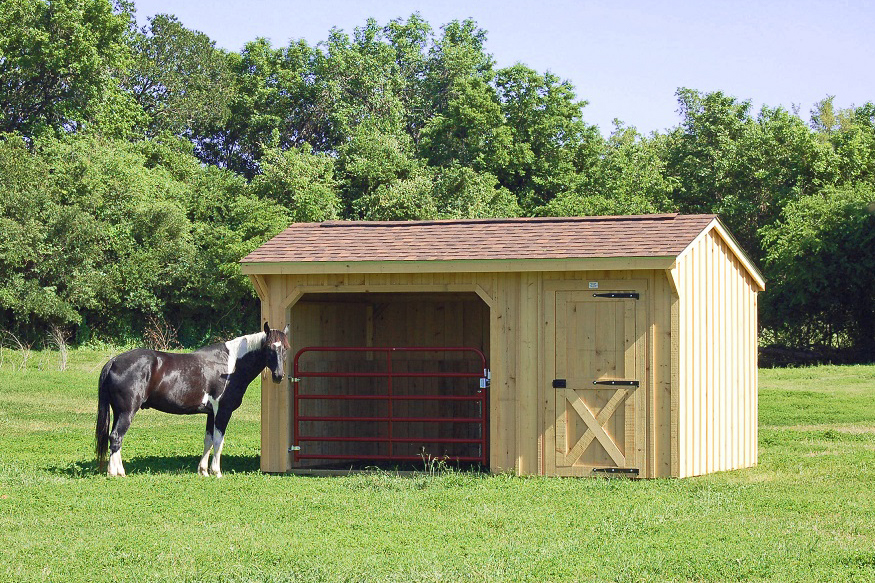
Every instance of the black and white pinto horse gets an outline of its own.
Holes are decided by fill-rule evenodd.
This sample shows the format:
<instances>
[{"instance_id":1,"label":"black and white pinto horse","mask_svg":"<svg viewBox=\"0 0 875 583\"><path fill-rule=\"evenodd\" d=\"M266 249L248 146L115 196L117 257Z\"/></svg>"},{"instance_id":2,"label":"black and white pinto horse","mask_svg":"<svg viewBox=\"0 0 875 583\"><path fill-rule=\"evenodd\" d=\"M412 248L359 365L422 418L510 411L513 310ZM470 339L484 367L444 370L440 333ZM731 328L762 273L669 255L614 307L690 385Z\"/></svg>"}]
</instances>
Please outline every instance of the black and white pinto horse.
<instances>
[{"instance_id":1,"label":"black and white pinto horse","mask_svg":"<svg viewBox=\"0 0 875 583\"><path fill-rule=\"evenodd\" d=\"M281 382L284 376L284 363L289 345L287 337L288 326L282 331L271 329L266 322L263 331L201 348L191 353L179 354L142 349L131 350L112 358L103 368L99 378L96 435L96 450L100 472L106 464L108 449L110 454L107 472L109 476L125 476L121 455L122 441L138 409L153 408L167 413L184 414L207 413L204 451L198 467L199 474L221 476L220 460L226 428L232 414L240 405L248 385L267 367L275 383ZM110 408L114 416L110 432ZM208 471L210 449L214 452Z\"/></svg>"}]
</instances>

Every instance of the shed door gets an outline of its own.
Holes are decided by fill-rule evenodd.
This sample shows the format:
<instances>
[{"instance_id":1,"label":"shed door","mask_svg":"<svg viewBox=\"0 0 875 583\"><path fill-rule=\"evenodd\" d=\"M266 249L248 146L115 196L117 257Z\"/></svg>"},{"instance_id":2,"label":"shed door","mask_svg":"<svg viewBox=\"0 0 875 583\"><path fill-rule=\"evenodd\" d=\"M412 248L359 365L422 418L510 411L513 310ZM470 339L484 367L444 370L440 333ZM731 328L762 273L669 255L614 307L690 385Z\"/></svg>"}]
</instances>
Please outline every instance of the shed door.
<instances>
[{"instance_id":1,"label":"shed door","mask_svg":"<svg viewBox=\"0 0 875 583\"><path fill-rule=\"evenodd\" d=\"M645 307L642 290L596 290L559 290L555 291L555 313L548 313L547 329L555 344L555 360L548 356L547 373L553 380L547 390L547 450L545 458L547 472L560 475L586 475L595 470L639 469L643 476L646 432L645 367Z\"/></svg>"}]
</instances>

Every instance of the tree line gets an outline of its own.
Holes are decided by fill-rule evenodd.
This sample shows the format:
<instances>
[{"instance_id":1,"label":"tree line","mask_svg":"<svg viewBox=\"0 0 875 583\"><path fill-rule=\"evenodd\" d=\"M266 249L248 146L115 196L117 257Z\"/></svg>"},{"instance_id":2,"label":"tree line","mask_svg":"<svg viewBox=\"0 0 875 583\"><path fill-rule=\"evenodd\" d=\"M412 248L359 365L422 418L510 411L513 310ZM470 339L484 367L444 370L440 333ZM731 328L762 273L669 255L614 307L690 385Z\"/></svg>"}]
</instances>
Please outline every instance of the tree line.
<instances>
[{"instance_id":1,"label":"tree line","mask_svg":"<svg viewBox=\"0 0 875 583\"><path fill-rule=\"evenodd\" d=\"M0 12L0 328L26 335L51 325L65 327L80 343L95 338L126 342L140 337L149 319L162 318L179 328L181 342L191 345L252 328L258 302L237 264L241 257L294 221L381 220L651 213L656 212L717 213L764 272L769 286L760 301L763 339L791 348L840 348L859 361L875 357L875 104L840 108L828 95L803 118L799 110L765 106L754 112L751 102L721 92L677 89L679 125L647 136L617 120L608 138L585 120L585 104L569 81L519 64L498 68L487 48L487 33L472 20L458 20L434 28L417 14L382 24L370 19L350 34L335 28L317 45L299 39L281 47L258 37L238 52L222 50L205 34L187 28L172 15L156 15L138 29L133 3L121 0L4 0Z\"/></svg>"}]
</instances>

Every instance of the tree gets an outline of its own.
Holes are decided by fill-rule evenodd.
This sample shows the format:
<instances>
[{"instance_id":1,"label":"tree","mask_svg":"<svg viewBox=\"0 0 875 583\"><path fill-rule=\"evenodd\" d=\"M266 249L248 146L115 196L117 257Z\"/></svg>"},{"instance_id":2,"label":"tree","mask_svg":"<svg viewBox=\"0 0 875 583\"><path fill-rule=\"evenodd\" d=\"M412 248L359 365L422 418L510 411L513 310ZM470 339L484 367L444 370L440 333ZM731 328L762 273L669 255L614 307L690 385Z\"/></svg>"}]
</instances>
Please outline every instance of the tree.
<instances>
[{"instance_id":1,"label":"tree","mask_svg":"<svg viewBox=\"0 0 875 583\"><path fill-rule=\"evenodd\" d=\"M478 170L499 167L508 163L506 153L511 146L512 130L507 126L494 88L481 78L469 77L456 80L450 90L447 104L443 112L432 117L423 128L420 146L421 155L433 166L447 166L458 164Z\"/></svg>"},{"instance_id":2,"label":"tree","mask_svg":"<svg viewBox=\"0 0 875 583\"><path fill-rule=\"evenodd\" d=\"M91 108L117 90L117 84L111 74L113 70L124 68L128 53L125 35L132 17L124 5L113 6L108 0L5 0L0 6L0 132L19 132L29 138L48 131L60 132L79 129L88 119Z\"/></svg>"},{"instance_id":3,"label":"tree","mask_svg":"<svg viewBox=\"0 0 875 583\"><path fill-rule=\"evenodd\" d=\"M438 218L438 211L433 196L433 185L431 172L422 169L405 178L395 179L387 183L381 184L373 191L358 198L352 203L352 211L363 220L384 221L417 220L428 220Z\"/></svg>"},{"instance_id":4,"label":"tree","mask_svg":"<svg viewBox=\"0 0 875 583\"><path fill-rule=\"evenodd\" d=\"M412 149L412 141L406 133L392 134L386 133L369 123L363 123L357 127L349 141L339 148L336 166L336 175L340 184L341 195L344 205L343 216L350 218L360 218L365 206L355 204L356 199L375 194L378 189L399 180L403 181L414 177L422 173L425 165L414 157ZM368 203L367 207L373 207L373 203Z\"/></svg>"},{"instance_id":5,"label":"tree","mask_svg":"<svg viewBox=\"0 0 875 583\"><path fill-rule=\"evenodd\" d=\"M792 201L784 208L780 219L773 225L762 228L766 251L765 263L770 275L768 292L763 301L763 324L774 331L781 342L796 346L818 345L852 347L863 360L875 361L875 189L863 184L829 189Z\"/></svg>"},{"instance_id":6,"label":"tree","mask_svg":"<svg viewBox=\"0 0 875 583\"><path fill-rule=\"evenodd\" d=\"M21 136L6 134L0 140L0 189L4 193L0 200L0 326L7 329L38 321L59 324L79 321L79 315L71 304L59 293L56 285L43 276L47 262L61 254L60 244L49 235L62 220L62 211L47 186L53 181L49 166L31 154ZM91 225L85 225L85 235L89 234ZM73 220L72 225L83 224Z\"/></svg>"},{"instance_id":7,"label":"tree","mask_svg":"<svg viewBox=\"0 0 875 583\"><path fill-rule=\"evenodd\" d=\"M0 205L0 324L22 331L25 324L75 324L80 340L95 334L116 339L135 338L149 315L161 315L181 328L181 341L192 344L210 339L210 329L238 332L249 327L245 319L257 317L257 307L249 281L240 273L239 259L290 223L290 213L277 204L249 193L244 180L222 169L204 166L193 156L188 142L151 140L134 143L83 133L61 138L37 138L29 149L20 137L7 135L0 143L0 188L4 193Z\"/></svg>"},{"instance_id":8,"label":"tree","mask_svg":"<svg viewBox=\"0 0 875 583\"><path fill-rule=\"evenodd\" d=\"M251 180L259 171L259 162L266 149L300 147L308 145L319 151L330 150L335 144L324 101L326 92L314 76L315 62L320 58L318 50L309 46L303 40L292 43L286 48L274 49L266 39L258 39L247 44L240 54L232 53L227 56L227 65L234 77L228 102L229 114L223 123L207 120L202 124L196 124L193 133L196 154L204 161L241 174Z\"/></svg>"},{"instance_id":9,"label":"tree","mask_svg":"<svg viewBox=\"0 0 875 583\"><path fill-rule=\"evenodd\" d=\"M337 185L333 177L333 159L324 154L312 154L303 148L292 148L284 151L277 149L268 150L261 161L262 173L255 177L251 183L254 193L261 199L274 201L288 210L290 218L296 222L321 221L339 218L340 200L336 190Z\"/></svg>"},{"instance_id":10,"label":"tree","mask_svg":"<svg viewBox=\"0 0 875 583\"><path fill-rule=\"evenodd\" d=\"M448 168L441 168L436 174L433 187L433 196L438 218L447 219L490 218L516 217L523 214L513 193L500 185L496 177L485 172L479 173L467 166L453 165Z\"/></svg>"},{"instance_id":11,"label":"tree","mask_svg":"<svg viewBox=\"0 0 875 583\"><path fill-rule=\"evenodd\" d=\"M174 16L160 14L151 18L148 25L132 34L132 57L130 67L122 76L122 86L150 117L149 133L153 135L165 131L178 135L190 135L194 127L223 124L228 118L231 80L227 57L205 34L185 28Z\"/></svg>"},{"instance_id":12,"label":"tree","mask_svg":"<svg viewBox=\"0 0 875 583\"><path fill-rule=\"evenodd\" d=\"M758 233L759 229L774 222L788 202L835 183L835 157L831 150L816 139L801 119L783 109L763 107L755 119L750 112L750 103L718 92L704 94L688 89L679 89L678 93L682 124L667 135L663 157L667 176L673 181L672 199L680 213L717 213L757 262L763 257L763 250Z\"/></svg>"},{"instance_id":13,"label":"tree","mask_svg":"<svg viewBox=\"0 0 875 583\"><path fill-rule=\"evenodd\" d=\"M431 100L427 84L430 63L427 57L427 49L433 38L432 28L418 13L414 13L405 21L399 18L390 22L384 29L384 35L395 56L394 65L397 69L401 83L398 93L404 117L404 130L413 139L414 144L418 143L421 130L432 114Z\"/></svg>"},{"instance_id":14,"label":"tree","mask_svg":"<svg viewBox=\"0 0 875 583\"><path fill-rule=\"evenodd\" d=\"M550 73L540 74L521 64L497 71L494 81L505 122L510 131L510 145L502 156L492 161L485 169L496 176L502 185L514 192L524 211L530 212L547 203L561 193L575 190L580 176L587 174L597 162L602 146L602 139L596 127L586 124L582 118L583 101L577 101L571 84Z\"/></svg>"},{"instance_id":15,"label":"tree","mask_svg":"<svg viewBox=\"0 0 875 583\"><path fill-rule=\"evenodd\" d=\"M673 181L665 175L664 164L661 157L665 144L664 137L656 135L646 139L634 129L624 126L615 119L615 130L607 141L597 163L586 176L581 177L575 190L560 193L538 212L546 216L576 216L666 213L674 209L674 204L671 199Z\"/></svg>"},{"instance_id":16,"label":"tree","mask_svg":"<svg viewBox=\"0 0 875 583\"><path fill-rule=\"evenodd\" d=\"M811 112L811 126L815 132L815 136L822 144L830 146L834 155L833 164L835 175L834 179L836 184L856 183L862 181L875 185L875 126L873 126L873 116L875 105L869 103L859 108L836 108L834 104L834 96L830 96L817 103Z\"/></svg>"}]
</instances>

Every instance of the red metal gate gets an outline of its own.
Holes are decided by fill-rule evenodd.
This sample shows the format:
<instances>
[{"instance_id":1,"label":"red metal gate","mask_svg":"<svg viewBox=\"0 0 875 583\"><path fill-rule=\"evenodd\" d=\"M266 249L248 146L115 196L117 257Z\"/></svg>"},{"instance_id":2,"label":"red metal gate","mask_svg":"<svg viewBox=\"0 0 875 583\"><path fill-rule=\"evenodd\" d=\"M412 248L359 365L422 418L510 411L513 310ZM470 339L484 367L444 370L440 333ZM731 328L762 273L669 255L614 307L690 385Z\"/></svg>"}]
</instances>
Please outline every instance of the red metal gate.
<instances>
[{"instance_id":1,"label":"red metal gate","mask_svg":"<svg viewBox=\"0 0 875 583\"><path fill-rule=\"evenodd\" d=\"M479 349L463 347L308 347L300 350L294 357L293 393L294 413L293 427L295 460L415 461L423 459L423 455L410 454L411 445L419 445L424 453L429 445L454 444L461 448L478 446L477 452L444 456L452 460L488 464L487 392L489 376L485 355ZM362 353L365 361L372 361L377 354L386 358L382 363L384 370L323 371L301 370L301 356L315 352ZM469 356L469 366L478 365L478 371L413 371L394 370L392 354L455 353L459 356ZM382 408L382 414L345 415L301 414L303 402L317 403L321 401L351 401ZM396 391L396 379L427 379L453 379L453 394L402 394ZM326 386L314 393L306 389L306 379L372 379L373 390L357 388L355 394L338 394ZM476 436L446 437L431 435L410 436L410 424L429 426L468 424L479 428ZM346 427L369 427L369 432L377 435L345 435L338 434L312 435L302 431L302 425L317 421L324 427L335 426L336 422L346 423ZM470 405L464 414L437 417L409 412L413 403L430 403L453 402L453 409ZM310 452L331 443L353 443L370 444L384 451L361 454ZM385 379L385 384L377 390L377 379ZM402 403L403 414L396 414ZM318 442L323 446L307 447ZM476 384L469 379L478 379Z\"/></svg>"}]
</instances>

